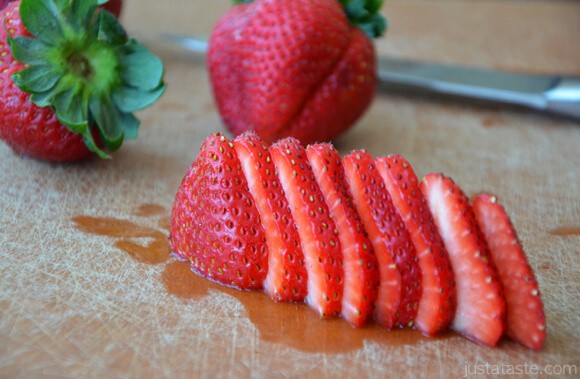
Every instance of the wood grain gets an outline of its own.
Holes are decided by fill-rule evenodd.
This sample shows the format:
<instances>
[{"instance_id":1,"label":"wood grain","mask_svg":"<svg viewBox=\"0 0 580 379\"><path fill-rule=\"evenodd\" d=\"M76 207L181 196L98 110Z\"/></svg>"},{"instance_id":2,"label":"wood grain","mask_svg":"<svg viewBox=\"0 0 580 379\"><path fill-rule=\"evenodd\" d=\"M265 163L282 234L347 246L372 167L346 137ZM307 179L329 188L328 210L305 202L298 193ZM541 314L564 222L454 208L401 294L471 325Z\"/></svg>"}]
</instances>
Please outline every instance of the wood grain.
<instances>
[{"instance_id":1,"label":"wood grain","mask_svg":"<svg viewBox=\"0 0 580 379\"><path fill-rule=\"evenodd\" d=\"M156 40L157 32L207 33L230 1L127 0L123 19L129 30L140 37L165 60L168 91L159 104L138 114L142 120L139 140L128 142L111 161L90 160L76 165L55 165L17 157L3 142L0 146L0 377L20 378L51 377L360 377L458 377L478 365L537 365L542 371L549 365L579 365L580 290L580 235L568 232L580 228L580 123L513 108L461 102L413 94L381 93L357 126L336 141L342 154L363 147L373 154L401 153L412 163L419 175L441 170L451 177L470 195L483 190L498 193L509 212L538 278L547 313L548 339L544 349L537 354L506 340L496 350L479 346L452 333L431 340L412 332L389 332L373 327L356 331L341 321L320 321L304 306L273 304L261 293L242 293L200 280L172 258L140 259L141 250L124 251L136 246L150 247L168 233L168 218L176 188L208 133L224 130L214 108L204 64ZM565 1L388 1L384 10L391 20L389 33L376 44L382 55L440 61L526 72L558 72L580 76L580 3ZM121 235L78 226L78 220L106 220L127 227Z\"/></svg>"}]
</instances>

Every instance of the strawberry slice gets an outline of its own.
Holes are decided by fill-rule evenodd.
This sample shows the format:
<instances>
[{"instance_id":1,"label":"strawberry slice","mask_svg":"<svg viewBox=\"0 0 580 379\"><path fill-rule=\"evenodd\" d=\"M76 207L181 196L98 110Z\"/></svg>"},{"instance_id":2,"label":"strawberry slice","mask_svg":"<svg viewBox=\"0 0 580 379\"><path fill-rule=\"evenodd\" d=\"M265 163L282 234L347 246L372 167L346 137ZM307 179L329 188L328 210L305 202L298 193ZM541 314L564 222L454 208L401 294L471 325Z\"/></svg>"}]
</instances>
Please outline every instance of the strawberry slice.
<instances>
[{"instance_id":1,"label":"strawberry slice","mask_svg":"<svg viewBox=\"0 0 580 379\"><path fill-rule=\"evenodd\" d=\"M380 176L374 165L372 156L364 151L355 151L344 157L343 162L347 181L357 210L372 242L379 264L380 282L375 310L375 317L380 324L388 328L413 325L416 312L421 292L421 275L413 245L401 219L394 207Z\"/></svg>"},{"instance_id":2,"label":"strawberry slice","mask_svg":"<svg viewBox=\"0 0 580 379\"><path fill-rule=\"evenodd\" d=\"M364 325L372 315L379 282L378 262L371 243L357 213L345 179L345 175L341 157L331 144L315 144L307 147L306 152L315 177L335 222L342 250L344 277L344 289L342 303L342 317L353 326L358 327Z\"/></svg>"},{"instance_id":3,"label":"strawberry slice","mask_svg":"<svg viewBox=\"0 0 580 379\"><path fill-rule=\"evenodd\" d=\"M407 160L399 155L375 158L375 164L383 180L395 207L403 220L416 250L422 275L422 295L420 299L415 323L418 330L425 335L432 335L443 330L449 326L455 314L456 304L455 281L449 258L420 188L416 174Z\"/></svg>"},{"instance_id":4,"label":"strawberry slice","mask_svg":"<svg viewBox=\"0 0 580 379\"><path fill-rule=\"evenodd\" d=\"M264 228L269 253L268 258L268 272L263 284L265 292L275 301L303 301L307 292L307 274L299 238L288 204L281 185L275 174L275 168L268 150L262 139L253 133L247 133L239 136L233 142L250 190L260 215L261 221Z\"/></svg>"},{"instance_id":5,"label":"strawberry slice","mask_svg":"<svg viewBox=\"0 0 580 379\"><path fill-rule=\"evenodd\" d=\"M472 199L472 204L477 221L485 237L490 250L492 260L496 266L506 299L507 313L506 334L519 343L534 350L540 350L546 337L546 320L539 288L533 272L527 260L514 228L505 210L494 195L480 194Z\"/></svg>"},{"instance_id":6,"label":"strawberry slice","mask_svg":"<svg viewBox=\"0 0 580 379\"><path fill-rule=\"evenodd\" d=\"M230 286L246 290L260 289L267 272L267 245L259 214L252 197L233 144L223 135L217 133L208 137L202 145L198 156L183 179L177 193L172 211L170 243L173 251L179 258L191 261L192 270L204 277Z\"/></svg>"},{"instance_id":7,"label":"strawberry slice","mask_svg":"<svg viewBox=\"0 0 580 379\"><path fill-rule=\"evenodd\" d=\"M472 208L462 190L449 178L441 174L428 174L420 185L450 258L456 281L457 299L457 307L456 314L452 323L452 328L475 341L490 346L495 346L504 330L505 302L500 282L495 268L490 258L489 251L482 233L477 224Z\"/></svg>"},{"instance_id":8,"label":"strawberry slice","mask_svg":"<svg viewBox=\"0 0 580 379\"><path fill-rule=\"evenodd\" d=\"M296 224L306 265L307 276L307 295L305 301L324 318L337 317L341 312L341 307L343 288L342 254L335 224L312 172L305 150L296 139L289 137L279 141L270 147L270 152L281 184L289 204L292 215Z\"/></svg>"}]
</instances>

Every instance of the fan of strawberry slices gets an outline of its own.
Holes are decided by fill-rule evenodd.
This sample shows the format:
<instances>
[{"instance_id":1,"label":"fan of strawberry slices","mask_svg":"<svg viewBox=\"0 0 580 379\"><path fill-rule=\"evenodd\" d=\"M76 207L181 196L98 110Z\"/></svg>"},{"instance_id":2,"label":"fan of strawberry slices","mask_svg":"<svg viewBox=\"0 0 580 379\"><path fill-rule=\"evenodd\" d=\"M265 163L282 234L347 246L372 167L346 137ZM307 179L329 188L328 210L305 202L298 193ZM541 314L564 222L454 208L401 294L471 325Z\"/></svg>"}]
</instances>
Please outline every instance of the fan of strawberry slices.
<instances>
[{"instance_id":1,"label":"fan of strawberry slices","mask_svg":"<svg viewBox=\"0 0 580 379\"><path fill-rule=\"evenodd\" d=\"M362 149L341 157L331 144L315 144L304 147L293 137L283 139L268 147L256 134L244 133L232 141L217 132L207 138L178 189L172 211L170 242L175 255L190 262L193 271L213 281L244 290L263 290L275 301L305 302L323 318L341 317L357 328L373 320L386 328L415 328L428 337L449 328L480 344L494 347L504 334L535 351L541 348L546 336L545 317L538 285L507 214L494 195L480 194L469 200L458 185L442 174L429 174L420 182L408 161L398 155L374 158Z\"/></svg>"}]
</instances>

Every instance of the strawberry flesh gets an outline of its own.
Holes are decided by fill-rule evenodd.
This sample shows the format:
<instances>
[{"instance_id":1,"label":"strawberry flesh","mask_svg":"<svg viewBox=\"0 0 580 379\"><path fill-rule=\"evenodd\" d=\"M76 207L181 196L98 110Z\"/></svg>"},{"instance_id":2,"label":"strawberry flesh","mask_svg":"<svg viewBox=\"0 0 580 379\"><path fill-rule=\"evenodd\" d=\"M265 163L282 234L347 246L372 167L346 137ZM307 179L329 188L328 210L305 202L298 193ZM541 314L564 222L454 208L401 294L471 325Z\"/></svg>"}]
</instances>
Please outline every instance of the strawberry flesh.
<instances>
[{"instance_id":1,"label":"strawberry flesh","mask_svg":"<svg viewBox=\"0 0 580 379\"><path fill-rule=\"evenodd\" d=\"M457 299L457 309L451 327L468 338L485 345L494 347L504 331L505 302L500 282L495 268L491 260L488 248L481 231L478 226L472 209L467 198L461 189L449 178L441 174L429 174L422 180L420 187L426 198L427 202L450 258L456 281Z\"/></svg>"},{"instance_id":2,"label":"strawberry flesh","mask_svg":"<svg viewBox=\"0 0 580 379\"><path fill-rule=\"evenodd\" d=\"M337 151L329 144L315 144L307 147L307 156L318 184L335 222L342 250L344 277L344 288L342 304L342 317L352 325L358 327L363 325L372 317L379 281L378 262L372 246L353 203L353 200L347 185L341 157Z\"/></svg>"},{"instance_id":3,"label":"strawberry flesh","mask_svg":"<svg viewBox=\"0 0 580 379\"><path fill-rule=\"evenodd\" d=\"M375 164L382 178L394 204L403 221L417 252L418 261L422 275L422 292L417 312L415 325L420 332L426 335L432 335L443 330L449 326L455 314L456 302L455 283L454 276L449 258L420 188L416 174L407 160L399 155L375 158Z\"/></svg>"},{"instance_id":4,"label":"strawberry flesh","mask_svg":"<svg viewBox=\"0 0 580 379\"><path fill-rule=\"evenodd\" d=\"M375 309L375 317L380 324L387 328L398 327L409 327L413 326L419 298L421 291L421 276L420 269L417 263L414 247L401 219L395 209L379 174L374 165L372 156L364 151L355 151L345 157L343 161L347 180L357 210L372 242L379 264L380 282Z\"/></svg>"},{"instance_id":5,"label":"strawberry flesh","mask_svg":"<svg viewBox=\"0 0 580 379\"><path fill-rule=\"evenodd\" d=\"M264 289L274 301L303 301L307 292L307 274L299 238L288 204L281 185L275 173L275 168L267 147L259 137L252 133L244 133L236 138L233 142L251 193L257 206L264 229L268 247L268 272L264 282Z\"/></svg>"},{"instance_id":6,"label":"strawberry flesh","mask_svg":"<svg viewBox=\"0 0 580 379\"><path fill-rule=\"evenodd\" d=\"M308 161L306 151L296 139L290 137L279 141L270 147L270 153L289 204L291 212L296 224L306 265L307 275L307 295L305 301L312 308L323 318L340 316L343 290L343 275L341 247L334 221L317 184Z\"/></svg>"},{"instance_id":7,"label":"strawberry flesh","mask_svg":"<svg viewBox=\"0 0 580 379\"><path fill-rule=\"evenodd\" d=\"M170 242L174 254L191 262L192 270L207 278L229 286L247 290L260 289L267 272L267 257L268 251L263 227L253 199L233 145L225 136L215 133L205 140L196 159L185 176L177 192L172 212Z\"/></svg>"},{"instance_id":8,"label":"strawberry flesh","mask_svg":"<svg viewBox=\"0 0 580 379\"><path fill-rule=\"evenodd\" d=\"M542 301L537 282L519 241L515 230L503 206L497 201L497 197L487 194L479 194L472 199L472 204L477 221L485 237L490 250L491 257L496 267L505 294L507 310L507 317L506 334L519 343L534 350L540 350L546 338L546 321Z\"/></svg>"},{"instance_id":9,"label":"strawberry flesh","mask_svg":"<svg viewBox=\"0 0 580 379\"><path fill-rule=\"evenodd\" d=\"M425 336L440 332L449 325L469 339L488 346L495 346L504 333L523 345L535 350L541 349L546 337L546 321L538 285L509 217L494 195L483 194L476 196L471 204L459 186L442 174L429 174L419 183L411 165L400 155L375 158L361 149L342 158L330 143L321 143L303 147L297 139L288 137L269 147L256 133L244 133L231 142L218 132L207 138L178 189L172 211L170 241L173 253L180 259L189 261L193 271L211 280L244 290L264 289L274 301L304 301L323 318L342 317L353 326L360 328L372 318L386 328L416 326Z\"/></svg>"}]
</instances>

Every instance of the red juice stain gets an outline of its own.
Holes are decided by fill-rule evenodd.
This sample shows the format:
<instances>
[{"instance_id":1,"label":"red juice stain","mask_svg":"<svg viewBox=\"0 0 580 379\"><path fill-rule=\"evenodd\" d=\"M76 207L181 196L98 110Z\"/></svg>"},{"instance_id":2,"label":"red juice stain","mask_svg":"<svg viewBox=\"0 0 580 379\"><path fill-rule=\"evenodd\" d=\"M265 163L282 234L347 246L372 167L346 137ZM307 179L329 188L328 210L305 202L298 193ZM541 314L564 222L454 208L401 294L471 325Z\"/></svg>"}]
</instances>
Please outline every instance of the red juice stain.
<instances>
[{"instance_id":1,"label":"red juice stain","mask_svg":"<svg viewBox=\"0 0 580 379\"><path fill-rule=\"evenodd\" d=\"M171 252L169 245L166 240L167 236L163 235L163 239L156 238L144 246L129 240L122 240L115 242L115 246L124 251L133 258L143 263L156 264L166 262Z\"/></svg>"},{"instance_id":2,"label":"red juice stain","mask_svg":"<svg viewBox=\"0 0 580 379\"><path fill-rule=\"evenodd\" d=\"M166 212L165 208L157 204L148 203L144 204L143 204L136 210L135 215L138 216L145 217L162 215L166 213Z\"/></svg>"},{"instance_id":3,"label":"red juice stain","mask_svg":"<svg viewBox=\"0 0 580 379\"><path fill-rule=\"evenodd\" d=\"M183 299L196 299L204 297L208 294L208 289L215 285L209 281L204 280L191 271L189 263L177 261L174 260L166 266L161 276L163 284L168 293Z\"/></svg>"},{"instance_id":4,"label":"red juice stain","mask_svg":"<svg viewBox=\"0 0 580 379\"><path fill-rule=\"evenodd\" d=\"M576 236L580 235L580 227L561 227L549 231L550 234L557 236Z\"/></svg>"},{"instance_id":5,"label":"red juice stain","mask_svg":"<svg viewBox=\"0 0 580 379\"><path fill-rule=\"evenodd\" d=\"M140 262L147 264L157 264L167 262L161 274L161 280L168 294L187 300L195 300L210 296L213 291L218 291L234 298L245 307L249 319L256 327L262 340L283 345L306 352L342 353L357 350L363 347L365 342L375 342L383 345L396 346L410 345L433 339L425 337L415 330L387 330L373 323L361 328L354 328L341 318L323 320L304 303L275 303L265 293L258 291L251 292L234 289L208 280L192 272L189 263L170 258L170 247L167 234L156 229L123 219L80 215L72 218L77 229L82 232L116 239L115 246ZM135 214L141 217L155 216L159 219L158 226L169 231L170 217L165 214L165 208L152 204L144 204L138 208ZM150 238L151 242L145 245L135 242L136 238ZM449 338L454 333L445 333L435 338Z\"/></svg>"},{"instance_id":6,"label":"red juice stain","mask_svg":"<svg viewBox=\"0 0 580 379\"><path fill-rule=\"evenodd\" d=\"M549 262L545 262L541 264L540 264L538 268L541 270L545 271L549 271L551 268L551 263Z\"/></svg>"},{"instance_id":7,"label":"red juice stain","mask_svg":"<svg viewBox=\"0 0 580 379\"><path fill-rule=\"evenodd\" d=\"M157 216L159 219L157 225L162 229L168 231L170 230L171 220L170 216L167 213L165 207L161 206L157 204L150 203L146 203L141 205L134 214L140 217L148 217Z\"/></svg>"},{"instance_id":8,"label":"red juice stain","mask_svg":"<svg viewBox=\"0 0 580 379\"><path fill-rule=\"evenodd\" d=\"M158 226L162 229L169 231L171 226L171 220L170 216L165 216L158 220Z\"/></svg>"},{"instance_id":9,"label":"red juice stain","mask_svg":"<svg viewBox=\"0 0 580 379\"><path fill-rule=\"evenodd\" d=\"M504 123L504 119L502 117L496 116L486 116L482 121L482 125L487 128L498 126Z\"/></svg>"},{"instance_id":10,"label":"red juice stain","mask_svg":"<svg viewBox=\"0 0 580 379\"><path fill-rule=\"evenodd\" d=\"M130 221L121 219L106 217L97 217L80 215L72 218L72 220L75 224L76 229L88 234L117 238L114 245L125 252L134 259L141 262L151 264L156 264L164 262L169 258L170 250L167 234L153 228L136 224ZM143 238L152 239L145 245L141 244L132 240L137 238Z\"/></svg>"},{"instance_id":11,"label":"red juice stain","mask_svg":"<svg viewBox=\"0 0 580 379\"><path fill-rule=\"evenodd\" d=\"M352 327L342 319L321 320L307 305L300 303L277 303L271 300L265 293L257 291L243 291L218 284L201 277L190 270L190 263L174 260L167 265L162 275L162 281L168 293L184 299L197 299L210 294L210 289L219 291L233 297L243 304L250 320L257 328L262 340L274 343L281 344L306 352L344 353L362 348L365 341L372 341L391 346L399 346L412 344L429 339L414 330L404 330L398 329L389 331L375 324L360 328ZM449 338L450 334L442 334L439 338Z\"/></svg>"}]
</instances>

